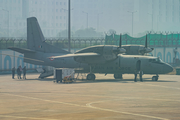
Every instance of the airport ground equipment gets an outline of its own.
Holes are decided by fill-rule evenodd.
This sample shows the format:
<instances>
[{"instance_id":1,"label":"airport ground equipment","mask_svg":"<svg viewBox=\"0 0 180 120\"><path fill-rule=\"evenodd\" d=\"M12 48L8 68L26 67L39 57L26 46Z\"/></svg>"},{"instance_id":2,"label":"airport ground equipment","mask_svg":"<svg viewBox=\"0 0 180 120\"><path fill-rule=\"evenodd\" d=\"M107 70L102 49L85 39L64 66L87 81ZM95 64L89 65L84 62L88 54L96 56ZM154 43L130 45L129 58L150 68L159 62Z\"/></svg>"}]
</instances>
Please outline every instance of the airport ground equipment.
<instances>
[{"instance_id":1,"label":"airport ground equipment","mask_svg":"<svg viewBox=\"0 0 180 120\"><path fill-rule=\"evenodd\" d=\"M176 68L176 75L180 75L180 68Z\"/></svg>"},{"instance_id":2,"label":"airport ground equipment","mask_svg":"<svg viewBox=\"0 0 180 120\"><path fill-rule=\"evenodd\" d=\"M75 73L74 69L66 68L55 68L54 71L54 78L55 78L57 83L60 82L69 83L67 82L72 82L72 81L74 78L74 73Z\"/></svg>"},{"instance_id":3,"label":"airport ground equipment","mask_svg":"<svg viewBox=\"0 0 180 120\"><path fill-rule=\"evenodd\" d=\"M40 78L42 79L50 76L53 76L54 72L53 74L53 71L45 71L47 72L42 72L39 77Z\"/></svg>"}]
</instances>

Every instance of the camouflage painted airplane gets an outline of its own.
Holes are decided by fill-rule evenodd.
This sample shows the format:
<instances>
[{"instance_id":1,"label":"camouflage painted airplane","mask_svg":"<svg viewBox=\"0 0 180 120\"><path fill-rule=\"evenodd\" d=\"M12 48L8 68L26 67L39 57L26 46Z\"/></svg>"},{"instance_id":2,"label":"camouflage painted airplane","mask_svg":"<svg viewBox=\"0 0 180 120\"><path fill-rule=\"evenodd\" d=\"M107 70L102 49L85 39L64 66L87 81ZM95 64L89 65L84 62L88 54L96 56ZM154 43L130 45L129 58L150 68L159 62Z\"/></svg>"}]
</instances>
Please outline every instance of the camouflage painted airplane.
<instances>
[{"instance_id":1,"label":"camouflage painted airplane","mask_svg":"<svg viewBox=\"0 0 180 120\"><path fill-rule=\"evenodd\" d=\"M38 65L51 66L57 68L83 68L84 73L85 72L90 72L87 76L88 81L89 80L95 80L95 73L114 74L114 78L117 79L122 78L122 74L135 74L135 78L140 70L141 77L142 75L142 70L144 74L155 74L157 75L152 77L152 80L157 81L158 79L158 74L163 74L171 72L173 69L170 65L164 62L160 59L156 57L139 55L124 55L120 53L125 53L126 51L125 49L121 47L121 40L120 38L119 46L109 45L100 45L88 47L80 50L74 53L73 54L64 50L46 43L40 27L36 18L34 17L30 17L32 18L27 18L27 43L28 49L18 48L14 47L10 47L11 50L24 54L24 62L25 62ZM147 47L142 49L144 50L148 48Z\"/></svg>"}]
</instances>

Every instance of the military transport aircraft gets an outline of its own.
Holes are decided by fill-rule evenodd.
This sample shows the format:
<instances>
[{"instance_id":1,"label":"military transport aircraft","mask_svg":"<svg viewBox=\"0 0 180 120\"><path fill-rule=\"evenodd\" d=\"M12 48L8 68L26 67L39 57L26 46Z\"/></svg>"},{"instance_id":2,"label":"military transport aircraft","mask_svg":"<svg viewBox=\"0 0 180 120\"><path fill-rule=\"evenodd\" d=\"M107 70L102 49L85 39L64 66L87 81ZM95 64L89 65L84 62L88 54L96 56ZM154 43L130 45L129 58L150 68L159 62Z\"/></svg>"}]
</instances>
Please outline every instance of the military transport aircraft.
<instances>
[{"instance_id":1,"label":"military transport aircraft","mask_svg":"<svg viewBox=\"0 0 180 120\"><path fill-rule=\"evenodd\" d=\"M94 73L114 74L114 78L117 79L122 77L122 74L133 74L137 75L135 71L143 71L144 74L155 74L157 75L152 77L152 80L158 80L158 74L163 74L171 72L173 69L170 65L164 62L159 58L155 57L139 55L124 55L120 53L125 53L126 51L125 49L121 47L121 40L119 46L107 45L100 45L88 47L80 50L74 53L73 54L61 49L46 43L43 35L37 20L35 17L30 17L32 18L27 18L27 43L28 49L19 48L13 47L8 48L10 49L19 52L23 54L24 54L24 62L25 62L38 65L51 66L57 68L83 68L84 71L88 70L89 74L87 76L88 81L89 80L93 80L95 79L95 75Z\"/></svg>"}]
</instances>

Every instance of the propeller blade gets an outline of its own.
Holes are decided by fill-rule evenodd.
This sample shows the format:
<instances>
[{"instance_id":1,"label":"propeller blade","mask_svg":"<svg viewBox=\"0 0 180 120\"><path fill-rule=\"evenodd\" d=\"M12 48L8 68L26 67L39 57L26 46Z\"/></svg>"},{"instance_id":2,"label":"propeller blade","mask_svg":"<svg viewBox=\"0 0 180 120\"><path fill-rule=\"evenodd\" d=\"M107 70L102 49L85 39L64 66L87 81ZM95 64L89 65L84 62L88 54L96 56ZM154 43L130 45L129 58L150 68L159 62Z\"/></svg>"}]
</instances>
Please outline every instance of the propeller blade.
<instances>
[{"instance_id":1,"label":"propeller blade","mask_svg":"<svg viewBox=\"0 0 180 120\"><path fill-rule=\"evenodd\" d=\"M147 48L147 33L146 35L146 39L145 44L145 48Z\"/></svg>"},{"instance_id":2,"label":"propeller blade","mask_svg":"<svg viewBox=\"0 0 180 120\"><path fill-rule=\"evenodd\" d=\"M119 48L121 48L122 41L121 38L121 33L120 35L120 39L119 44Z\"/></svg>"}]
</instances>

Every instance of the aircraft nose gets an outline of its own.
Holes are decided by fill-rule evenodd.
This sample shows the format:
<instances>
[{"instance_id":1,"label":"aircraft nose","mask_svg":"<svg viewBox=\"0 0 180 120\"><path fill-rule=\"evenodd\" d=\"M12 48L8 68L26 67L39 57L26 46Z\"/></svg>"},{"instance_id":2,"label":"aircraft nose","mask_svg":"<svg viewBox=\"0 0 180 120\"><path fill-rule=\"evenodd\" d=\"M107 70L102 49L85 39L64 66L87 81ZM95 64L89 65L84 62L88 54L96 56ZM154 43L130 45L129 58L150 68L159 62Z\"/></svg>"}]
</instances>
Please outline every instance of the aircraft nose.
<instances>
[{"instance_id":1,"label":"aircraft nose","mask_svg":"<svg viewBox=\"0 0 180 120\"><path fill-rule=\"evenodd\" d=\"M170 65L166 63L164 67L164 73L168 73L173 71L173 67Z\"/></svg>"}]
</instances>

